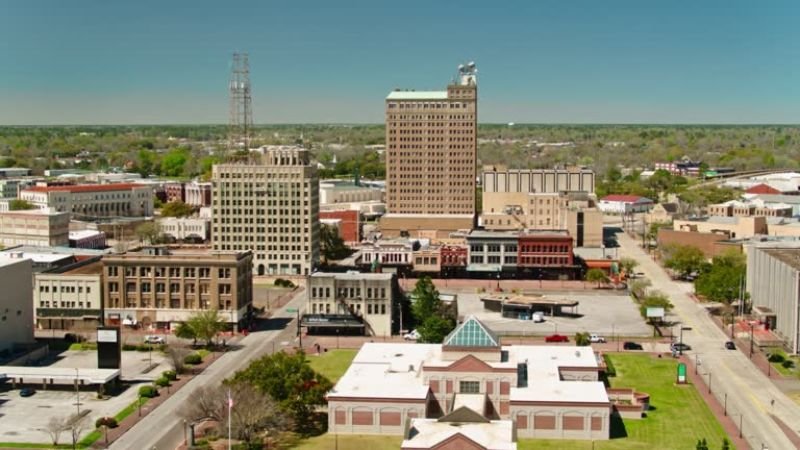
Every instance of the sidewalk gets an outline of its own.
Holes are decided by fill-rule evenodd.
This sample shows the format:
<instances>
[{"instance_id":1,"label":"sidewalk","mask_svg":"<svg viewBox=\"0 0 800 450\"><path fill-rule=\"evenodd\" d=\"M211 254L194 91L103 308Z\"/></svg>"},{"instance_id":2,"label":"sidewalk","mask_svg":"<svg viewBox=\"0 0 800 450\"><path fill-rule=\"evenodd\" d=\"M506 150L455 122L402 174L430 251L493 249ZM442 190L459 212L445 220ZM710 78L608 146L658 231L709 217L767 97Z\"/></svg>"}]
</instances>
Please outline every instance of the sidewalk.
<instances>
[{"instance_id":1,"label":"sidewalk","mask_svg":"<svg viewBox=\"0 0 800 450\"><path fill-rule=\"evenodd\" d=\"M702 373L695 374L695 367L690 356L684 355L679 360L685 364L686 368L688 381L692 384L721 424L726 433L737 450L746 450L751 448L745 439L740 435L739 424L734 421L735 416L729 415L725 405L721 405L714 395L710 391L703 378ZM708 443L714 449L720 443Z\"/></svg>"}]
</instances>

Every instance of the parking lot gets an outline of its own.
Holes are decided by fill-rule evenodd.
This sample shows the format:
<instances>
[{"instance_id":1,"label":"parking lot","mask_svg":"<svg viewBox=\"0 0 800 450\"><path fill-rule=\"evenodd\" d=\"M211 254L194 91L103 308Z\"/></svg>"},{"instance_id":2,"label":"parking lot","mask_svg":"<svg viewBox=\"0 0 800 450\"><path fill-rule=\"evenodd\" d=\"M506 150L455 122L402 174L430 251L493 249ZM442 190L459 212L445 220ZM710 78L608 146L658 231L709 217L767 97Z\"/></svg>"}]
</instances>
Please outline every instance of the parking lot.
<instances>
[{"instance_id":1,"label":"parking lot","mask_svg":"<svg viewBox=\"0 0 800 450\"><path fill-rule=\"evenodd\" d=\"M32 380L24 385L37 389L32 397L20 397L19 387L12 389L11 383L0 384L0 442L39 443L49 443L49 436L45 429L52 417L65 418L77 412L79 406L81 411L91 410L87 417L84 436L93 430L95 420L100 417L113 416L136 400L139 386L158 377L162 372L171 368L168 359L158 351L152 353L153 368L149 370L150 364L150 352L124 351L122 355L122 378L134 383L121 393L103 400L98 400L96 387L83 386L79 392L80 404L76 406L76 393L71 385L52 386L43 391L40 380ZM51 360L47 367L84 368L97 368L97 351L65 351ZM61 443L71 443L69 433L62 433Z\"/></svg>"},{"instance_id":2,"label":"parking lot","mask_svg":"<svg viewBox=\"0 0 800 450\"><path fill-rule=\"evenodd\" d=\"M651 337L653 330L641 317L637 306L628 295L613 293L558 292L546 293L547 297L564 298L578 301L577 317L567 316L546 316L544 322L536 323L532 321L501 317L500 313L485 310L480 300L481 294L470 292L452 292L442 289L442 293L454 293L458 295L458 307L460 316L474 315L500 335L519 335L523 336L534 335L544 336L556 333L571 336L578 332L587 332L599 334L609 338L613 335L633 337Z\"/></svg>"}]
</instances>

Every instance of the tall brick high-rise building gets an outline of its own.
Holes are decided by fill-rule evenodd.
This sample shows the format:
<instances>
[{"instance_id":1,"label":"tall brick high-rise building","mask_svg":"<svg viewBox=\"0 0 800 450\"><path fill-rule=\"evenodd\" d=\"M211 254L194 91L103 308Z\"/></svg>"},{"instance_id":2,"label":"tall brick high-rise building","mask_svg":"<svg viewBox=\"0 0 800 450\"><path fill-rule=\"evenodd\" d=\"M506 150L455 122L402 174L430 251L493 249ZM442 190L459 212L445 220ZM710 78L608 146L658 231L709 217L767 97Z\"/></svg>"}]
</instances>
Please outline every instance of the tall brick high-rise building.
<instances>
[{"instance_id":1,"label":"tall brick high-rise building","mask_svg":"<svg viewBox=\"0 0 800 450\"><path fill-rule=\"evenodd\" d=\"M255 275L309 275L319 263L319 184L316 165L312 163L307 150L297 147L281 146L266 150L259 162L217 164L213 166L212 175L213 186L212 207L213 214L212 231L213 249L221 251L236 251L253 250L253 271Z\"/></svg>"},{"instance_id":2,"label":"tall brick high-rise building","mask_svg":"<svg viewBox=\"0 0 800 450\"><path fill-rule=\"evenodd\" d=\"M386 97L386 197L388 213L381 219L381 232L388 237L403 235L436 239L445 238L454 231L471 229L474 225L476 208L477 108L477 87L475 63L459 67L458 78L443 91L423 91L395 90Z\"/></svg>"}]
</instances>

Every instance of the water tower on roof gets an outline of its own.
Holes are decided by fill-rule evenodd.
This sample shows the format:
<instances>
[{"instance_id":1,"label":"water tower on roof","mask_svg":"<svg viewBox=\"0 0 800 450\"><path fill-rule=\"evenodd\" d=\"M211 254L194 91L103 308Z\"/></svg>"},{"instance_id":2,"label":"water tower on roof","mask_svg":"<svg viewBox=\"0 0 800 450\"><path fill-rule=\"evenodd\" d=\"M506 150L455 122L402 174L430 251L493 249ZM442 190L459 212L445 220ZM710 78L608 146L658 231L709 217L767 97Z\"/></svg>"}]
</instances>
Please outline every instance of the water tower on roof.
<instances>
[{"instance_id":1,"label":"water tower on roof","mask_svg":"<svg viewBox=\"0 0 800 450\"><path fill-rule=\"evenodd\" d=\"M476 65L474 61L471 61L465 65L466 64L460 64L458 67L458 81L460 85L469 86L475 86L477 83L477 70Z\"/></svg>"}]
</instances>

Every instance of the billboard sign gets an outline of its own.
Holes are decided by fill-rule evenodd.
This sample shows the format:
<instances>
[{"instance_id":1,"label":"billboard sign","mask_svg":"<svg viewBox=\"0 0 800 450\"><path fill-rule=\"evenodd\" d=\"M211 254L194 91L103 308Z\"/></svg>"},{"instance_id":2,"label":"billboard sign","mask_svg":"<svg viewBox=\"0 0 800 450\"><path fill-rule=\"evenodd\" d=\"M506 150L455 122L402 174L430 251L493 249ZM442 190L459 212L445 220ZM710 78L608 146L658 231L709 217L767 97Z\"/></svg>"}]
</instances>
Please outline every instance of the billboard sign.
<instances>
[{"instance_id":1,"label":"billboard sign","mask_svg":"<svg viewBox=\"0 0 800 450\"><path fill-rule=\"evenodd\" d=\"M649 318L658 318L663 319L665 315L665 309L662 307L648 307L646 311L646 317Z\"/></svg>"}]
</instances>

